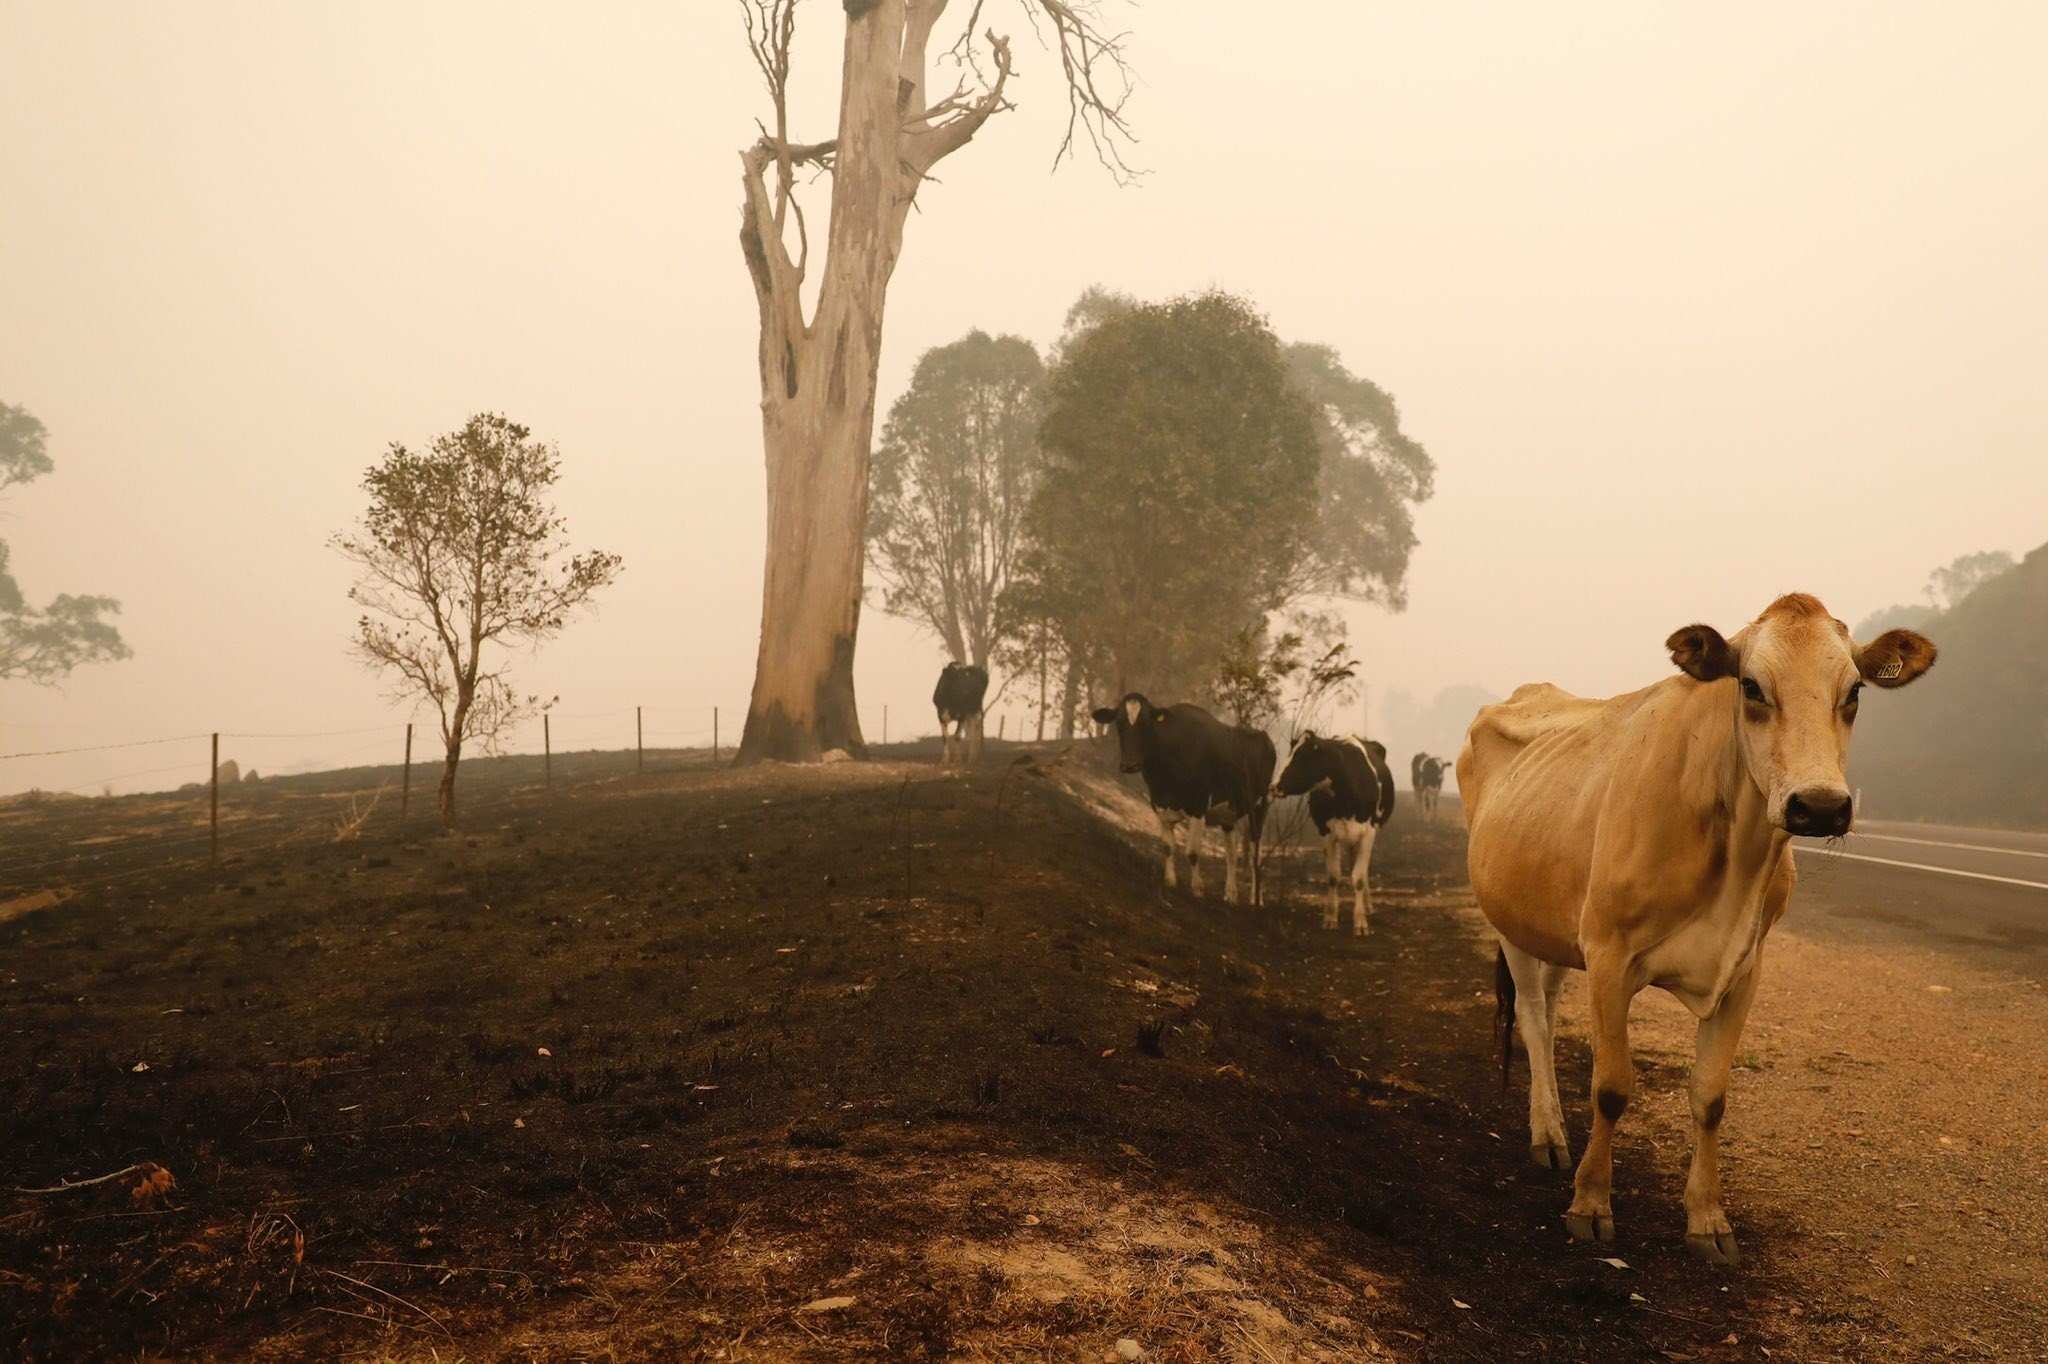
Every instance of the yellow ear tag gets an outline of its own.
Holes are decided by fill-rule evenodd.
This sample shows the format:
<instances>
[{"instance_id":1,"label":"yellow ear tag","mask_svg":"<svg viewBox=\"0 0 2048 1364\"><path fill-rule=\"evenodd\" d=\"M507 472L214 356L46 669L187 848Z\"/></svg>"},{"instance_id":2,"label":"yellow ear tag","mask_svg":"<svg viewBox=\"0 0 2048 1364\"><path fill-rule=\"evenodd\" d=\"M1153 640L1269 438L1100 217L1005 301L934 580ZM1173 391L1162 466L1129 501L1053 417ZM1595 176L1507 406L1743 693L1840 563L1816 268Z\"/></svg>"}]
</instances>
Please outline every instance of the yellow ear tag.
<instances>
[{"instance_id":1,"label":"yellow ear tag","mask_svg":"<svg viewBox=\"0 0 2048 1364\"><path fill-rule=\"evenodd\" d=\"M1898 678L1903 673L1903 661L1896 657L1890 661L1874 675L1877 680L1889 680Z\"/></svg>"}]
</instances>

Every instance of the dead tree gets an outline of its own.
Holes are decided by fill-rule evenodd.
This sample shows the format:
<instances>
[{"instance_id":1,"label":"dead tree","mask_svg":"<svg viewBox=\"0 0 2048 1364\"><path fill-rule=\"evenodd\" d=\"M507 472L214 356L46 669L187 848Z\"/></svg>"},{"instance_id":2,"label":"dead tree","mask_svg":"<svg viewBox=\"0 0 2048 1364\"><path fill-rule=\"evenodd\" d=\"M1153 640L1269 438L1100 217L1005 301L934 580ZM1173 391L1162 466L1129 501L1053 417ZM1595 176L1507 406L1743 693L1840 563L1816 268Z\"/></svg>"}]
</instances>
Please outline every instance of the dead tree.
<instances>
[{"instance_id":1,"label":"dead tree","mask_svg":"<svg viewBox=\"0 0 2048 1364\"><path fill-rule=\"evenodd\" d=\"M961 74L953 92L934 98L928 87L931 45L949 0L843 0L845 28L837 136L823 142L795 143L787 126L790 55L799 0L740 0L751 51L767 86L774 125L742 153L744 197L740 241L758 301L760 381L767 491L767 531L762 619L756 674L738 760L812 761L830 749L865 752L854 699L853 664L862 595L869 459L885 301L908 215L937 164L972 139L989 117L1005 107L1013 69L1010 43L980 23L991 0L962 0L964 22L946 53ZM1128 136L1121 109L1131 87L1120 36L1101 29L1090 0L1015 0L1061 65L1069 97L1067 130L1056 163L1082 133L1113 172L1127 174L1120 150ZM809 318L802 299L812 248L797 185L799 175L831 179L822 274Z\"/></svg>"}]
</instances>

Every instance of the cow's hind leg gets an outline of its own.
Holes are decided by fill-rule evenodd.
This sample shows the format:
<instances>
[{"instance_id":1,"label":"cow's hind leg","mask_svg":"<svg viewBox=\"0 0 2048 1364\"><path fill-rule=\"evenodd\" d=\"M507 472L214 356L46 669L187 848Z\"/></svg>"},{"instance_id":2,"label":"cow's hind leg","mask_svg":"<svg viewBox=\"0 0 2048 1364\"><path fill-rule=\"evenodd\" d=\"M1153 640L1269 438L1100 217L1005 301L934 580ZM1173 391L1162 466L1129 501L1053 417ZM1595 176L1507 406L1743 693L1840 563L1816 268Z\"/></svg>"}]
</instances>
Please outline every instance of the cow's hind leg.
<instances>
[{"instance_id":1,"label":"cow's hind leg","mask_svg":"<svg viewBox=\"0 0 2048 1364\"><path fill-rule=\"evenodd\" d=\"M1351 878L1354 890L1354 935L1362 938L1370 933L1368 919L1371 906L1369 883L1369 869L1377 831L1376 827L1369 824L1364 826L1355 844L1353 869Z\"/></svg>"},{"instance_id":2,"label":"cow's hind leg","mask_svg":"<svg viewBox=\"0 0 2048 1364\"><path fill-rule=\"evenodd\" d=\"M1732 985L1715 1012L1699 1022L1691 1089L1695 1147L1684 1195L1687 1218L1687 1243L1697 1254L1715 1263L1733 1266L1741 1262L1735 1233L1722 1207L1718 1160L1719 1130L1724 1115L1731 1065L1758 981L1761 964L1753 962L1747 974Z\"/></svg>"},{"instance_id":3,"label":"cow's hind leg","mask_svg":"<svg viewBox=\"0 0 2048 1364\"><path fill-rule=\"evenodd\" d=\"M1227 904L1237 904L1239 896L1239 888L1237 872L1241 841L1238 825L1234 822L1224 830L1226 875L1224 897Z\"/></svg>"},{"instance_id":4,"label":"cow's hind leg","mask_svg":"<svg viewBox=\"0 0 2048 1364\"><path fill-rule=\"evenodd\" d=\"M1628 1031L1628 1010L1634 991L1623 953L1613 951L1589 953L1587 965L1594 1049L1592 1130L1575 1178L1575 1196L1566 1214L1567 1227L1575 1239L1611 1241L1615 1234L1612 1206L1612 1147L1614 1131L1632 1095L1634 1078Z\"/></svg>"},{"instance_id":5,"label":"cow's hind leg","mask_svg":"<svg viewBox=\"0 0 2048 1364\"><path fill-rule=\"evenodd\" d=\"M1337 929L1339 922L1339 889L1342 878L1342 863L1344 840L1334 831L1325 836L1325 852L1328 901L1323 920L1323 927L1327 930Z\"/></svg>"},{"instance_id":6,"label":"cow's hind leg","mask_svg":"<svg viewBox=\"0 0 2048 1364\"><path fill-rule=\"evenodd\" d=\"M1557 1086L1554 1059L1555 1017L1566 968L1540 960L1502 939L1501 947L1515 986L1515 1023L1530 1063L1530 1094L1529 1111L1531 1155L1537 1165L1559 1170L1570 1169L1569 1143Z\"/></svg>"}]
</instances>

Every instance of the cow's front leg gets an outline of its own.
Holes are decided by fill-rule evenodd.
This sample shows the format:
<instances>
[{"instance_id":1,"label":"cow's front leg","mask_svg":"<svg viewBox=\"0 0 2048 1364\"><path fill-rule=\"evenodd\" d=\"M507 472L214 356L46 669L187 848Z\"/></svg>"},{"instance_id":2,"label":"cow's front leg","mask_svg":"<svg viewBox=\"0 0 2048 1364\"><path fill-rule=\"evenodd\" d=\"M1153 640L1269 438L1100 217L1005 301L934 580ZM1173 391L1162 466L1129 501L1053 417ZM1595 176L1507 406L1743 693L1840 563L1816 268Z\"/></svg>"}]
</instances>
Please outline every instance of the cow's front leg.
<instances>
[{"instance_id":1,"label":"cow's front leg","mask_svg":"<svg viewBox=\"0 0 2048 1364\"><path fill-rule=\"evenodd\" d=\"M1371 905L1369 885L1369 868L1377 830L1375 826L1367 825L1358 839L1355 849L1355 860L1352 873L1354 892L1354 936L1363 937L1369 934L1368 918Z\"/></svg>"},{"instance_id":2,"label":"cow's front leg","mask_svg":"<svg viewBox=\"0 0 2048 1364\"><path fill-rule=\"evenodd\" d=\"M1716 1011L1698 1023L1691 1093L1695 1147L1684 1195L1687 1218L1687 1245L1701 1256L1715 1263L1732 1266L1741 1263L1735 1232L1722 1208L1718 1160L1719 1131L1724 1114L1731 1065L1758 982L1761 962L1753 962L1747 974L1732 984Z\"/></svg>"},{"instance_id":3,"label":"cow's front leg","mask_svg":"<svg viewBox=\"0 0 2048 1364\"><path fill-rule=\"evenodd\" d=\"M1632 1095L1634 1078L1628 1031L1628 1011L1635 987L1625 956L1617 951L1589 952L1587 965L1594 1050L1593 1081L1593 1123L1587 1147L1576 1174L1575 1195L1566 1215L1567 1226L1574 1239L1612 1241L1615 1234L1612 1206L1612 1147L1614 1131Z\"/></svg>"},{"instance_id":4,"label":"cow's front leg","mask_svg":"<svg viewBox=\"0 0 2048 1364\"><path fill-rule=\"evenodd\" d=\"M1197 899L1202 898L1203 893L1199 860L1203 835L1204 823L1200 817L1191 817L1184 820L1183 826L1186 832L1186 854L1189 870L1189 882L1191 893Z\"/></svg>"},{"instance_id":5,"label":"cow's front leg","mask_svg":"<svg viewBox=\"0 0 2048 1364\"><path fill-rule=\"evenodd\" d=\"M1339 922L1339 889L1342 878L1343 839L1337 833L1333 832L1325 837L1326 876L1328 900L1322 926L1327 930L1337 929Z\"/></svg>"},{"instance_id":6,"label":"cow's front leg","mask_svg":"<svg viewBox=\"0 0 2048 1364\"><path fill-rule=\"evenodd\" d=\"M1158 820L1165 845L1164 870L1164 885L1170 891L1178 886L1176 856L1181 820L1176 816L1170 815L1167 811L1155 807L1155 816Z\"/></svg>"}]
</instances>

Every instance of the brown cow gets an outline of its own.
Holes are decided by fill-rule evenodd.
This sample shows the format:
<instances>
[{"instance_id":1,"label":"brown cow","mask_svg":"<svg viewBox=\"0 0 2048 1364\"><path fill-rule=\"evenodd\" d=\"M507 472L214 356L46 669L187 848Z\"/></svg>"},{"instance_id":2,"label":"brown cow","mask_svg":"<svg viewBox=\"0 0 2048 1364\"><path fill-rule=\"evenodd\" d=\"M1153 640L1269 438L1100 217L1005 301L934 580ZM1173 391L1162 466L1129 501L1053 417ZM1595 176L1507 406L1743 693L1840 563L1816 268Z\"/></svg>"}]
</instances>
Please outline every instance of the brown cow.
<instances>
[{"instance_id":1,"label":"brown cow","mask_svg":"<svg viewBox=\"0 0 2048 1364\"><path fill-rule=\"evenodd\" d=\"M1470 882L1502 945L1496 972L1504 1069L1511 1027L1518 1029L1531 1059L1531 1150L1538 1163L1562 1169L1570 1157L1553 1065L1553 1024L1563 972L1574 967L1588 972L1594 1052L1592 1129L1565 1222L1576 1239L1613 1239L1611 1140L1634 1087L1627 1014L1633 995L1649 985L1670 991L1699 1018L1691 1094L1696 1143L1684 1196L1689 1246L1719 1264L1740 1261L1735 1237L1721 1204L1717 1148L1731 1062L1756 987L1764 936L1784 912L1794 883L1791 836L1846 834L1853 814L1843 769L1861 687L1903 687L1934 664L1934 644L1910 630L1891 630L1859 648L1817 599L1798 593L1781 598L1730 640L1705 624L1682 628L1665 642L1683 675L1605 701L1579 698L1547 684L1531 684L1478 713L1456 767L1468 827Z\"/></svg>"}]
</instances>

